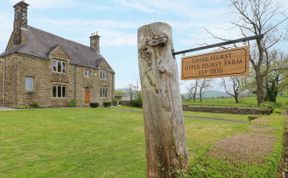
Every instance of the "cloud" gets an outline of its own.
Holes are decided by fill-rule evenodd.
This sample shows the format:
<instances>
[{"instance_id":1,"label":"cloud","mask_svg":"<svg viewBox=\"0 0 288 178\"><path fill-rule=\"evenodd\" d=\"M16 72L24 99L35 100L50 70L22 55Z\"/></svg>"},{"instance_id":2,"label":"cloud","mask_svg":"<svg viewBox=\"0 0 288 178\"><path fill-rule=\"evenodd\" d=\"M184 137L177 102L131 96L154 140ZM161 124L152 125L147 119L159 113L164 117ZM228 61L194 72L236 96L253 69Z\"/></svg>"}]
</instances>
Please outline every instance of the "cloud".
<instances>
[{"instance_id":1,"label":"cloud","mask_svg":"<svg viewBox=\"0 0 288 178\"><path fill-rule=\"evenodd\" d=\"M183 17L194 18L208 17L216 13L217 14L221 13L226 6L229 1L225 0L218 0L210 1L204 2L206 1L201 1L201 3L209 5L209 7L204 7L200 9L197 7L199 2L188 0L183 0L179 1L173 0L116 0L114 1L125 7L129 8L146 13L173 13L177 15L179 15ZM224 5L221 7L215 8L211 5L216 4L219 6L220 2ZM207 9L206 11L204 10Z\"/></svg>"},{"instance_id":2,"label":"cloud","mask_svg":"<svg viewBox=\"0 0 288 178\"><path fill-rule=\"evenodd\" d=\"M147 13L156 12L155 9L151 8L144 3L140 1L126 0L117 0L115 1L119 3L123 6L127 6L126 7L130 8L144 12L149 12Z\"/></svg>"},{"instance_id":3,"label":"cloud","mask_svg":"<svg viewBox=\"0 0 288 178\"><path fill-rule=\"evenodd\" d=\"M7 13L5 13L1 12L0 15L0 20L1 24L0 29L1 33L0 38L0 53L2 53L6 47L6 45L9 39L10 35L12 31L12 17Z\"/></svg>"},{"instance_id":4,"label":"cloud","mask_svg":"<svg viewBox=\"0 0 288 178\"><path fill-rule=\"evenodd\" d=\"M61 8L65 8L69 7L74 4L75 4L75 1L73 0L25 0L25 2L29 4L32 9L50 9ZM10 4L13 5L19 2L19 0L10 0Z\"/></svg>"},{"instance_id":5,"label":"cloud","mask_svg":"<svg viewBox=\"0 0 288 178\"><path fill-rule=\"evenodd\" d=\"M93 32L97 31L101 37L101 46L136 46L137 40L136 30L139 25L138 23L130 21L121 21L105 19L93 20L71 19L59 19L41 18L38 19L34 19L32 23L39 24L45 24L44 26L42 25L42 29L46 29L51 32L55 33L54 27L57 26L57 33L61 32L66 33L62 35L73 34L83 34L80 36L87 36L87 38L81 37L81 42L87 41L89 35ZM80 35L76 35L79 39ZM58 25L61 24L61 26Z\"/></svg>"}]
</instances>

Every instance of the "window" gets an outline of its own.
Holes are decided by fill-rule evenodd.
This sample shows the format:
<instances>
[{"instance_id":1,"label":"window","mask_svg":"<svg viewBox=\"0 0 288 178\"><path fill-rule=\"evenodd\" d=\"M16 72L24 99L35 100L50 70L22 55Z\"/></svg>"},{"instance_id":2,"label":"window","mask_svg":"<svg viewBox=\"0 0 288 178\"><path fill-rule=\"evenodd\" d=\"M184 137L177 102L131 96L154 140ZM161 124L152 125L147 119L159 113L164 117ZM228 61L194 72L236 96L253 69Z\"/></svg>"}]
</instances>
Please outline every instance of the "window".
<instances>
[{"instance_id":1,"label":"window","mask_svg":"<svg viewBox=\"0 0 288 178\"><path fill-rule=\"evenodd\" d=\"M108 78L108 71L106 70L101 70L100 73L100 79L107 80Z\"/></svg>"},{"instance_id":2,"label":"window","mask_svg":"<svg viewBox=\"0 0 288 178\"><path fill-rule=\"evenodd\" d=\"M93 77L92 76L92 71L88 69L87 68L84 72L84 77L89 78Z\"/></svg>"},{"instance_id":3,"label":"window","mask_svg":"<svg viewBox=\"0 0 288 178\"><path fill-rule=\"evenodd\" d=\"M66 63L65 61L57 60L53 60L52 67L53 72L62 73L66 73Z\"/></svg>"},{"instance_id":4,"label":"window","mask_svg":"<svg viewBox=\"0 0 288 178\"><path fill-rule=\"evenodd\" d=\"M25 90L27 91L31 91L29 92L33 91L33 82L34 78L30 77L25 77Z\"/></svg>"},{"instance_id":5,"label":"window","mask_svg":"<svg viewBox=\"0 0 288 178\"><path fill-rule=\"evenodd\" d=\"M100 97L103 98L109 97L108 96L108 88L100 88Z\"/></svg>"},{"instance_id":6,"label":"window","mask_svg":"<svg viewBox=\"0 0 288 178\"><path fill-rule=\"evenodd\" d=\"M53 91L52 91L54 99L55 98L66 98L66 86L56 85L54 86L53 87Z\"/></svg>"}]
</instances>

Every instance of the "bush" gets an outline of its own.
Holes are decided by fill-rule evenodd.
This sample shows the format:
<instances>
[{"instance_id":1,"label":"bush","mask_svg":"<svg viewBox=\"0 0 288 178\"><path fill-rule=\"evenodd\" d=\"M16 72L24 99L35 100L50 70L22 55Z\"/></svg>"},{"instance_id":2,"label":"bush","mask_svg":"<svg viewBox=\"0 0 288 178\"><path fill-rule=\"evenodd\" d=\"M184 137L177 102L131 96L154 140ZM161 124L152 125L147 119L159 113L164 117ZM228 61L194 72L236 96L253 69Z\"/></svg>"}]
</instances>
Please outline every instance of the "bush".
<instances>
[{"instance_id":1,"label":"bush","mask_svg":"<svg viewBox=\"0 0 288 178\"><path fill-rule=\"evenodd\" d=\"M40 107L38 103L34 102L35 103L31 103L29 106L29 108L39 108Z\"/></svg>"},{"instance_id":2,"label":"bush","mask_svg":"<svg viewBox=\"0 0 288 178\"><path fill-rule=\"evenodd\" d=\"M71 100L68 104L69 107L76 107L76 100L72 99L74 100Z\"/></svg>"},{"instance_id":3,"label":"bush","mask_svg":"<svg viewBox=\"0 0 288 178\"><path fill-rule=\"evenodd\" d=\"M112 104L113 106L117 106L117 102L118 104L117 100L112 100Z\"/></svg>"},{"instance_id":4,"label":"bush","mask_svg":"<svg viewBox=\"0 0 288 178\"><path fill-rule=\"evenodd\" d=\"M132 100L130 103L131 106L136 107L142 107L142 100L138 99L136 100Z\"/></svg>"},{"instance_id":5,"label":"bush","mask_svg":"<svg viewBox=\"0 0 288 178\"><path fill-rule=\"evenodd\" d=\"M96 103L90 103L90 107L92 108L96 108L99 107L99 103L95 102Z\"/></svg>"},{"instance_id":6,"label":"bush","mask_svg":"<svg viewBox=\"0 0 288 178\"><path fill-rule=\"evenodd\" d=\"M110 102L104 102L103 105L104 107L108 107L111 106L112 103Z\"/></svg>"}]
</instances>

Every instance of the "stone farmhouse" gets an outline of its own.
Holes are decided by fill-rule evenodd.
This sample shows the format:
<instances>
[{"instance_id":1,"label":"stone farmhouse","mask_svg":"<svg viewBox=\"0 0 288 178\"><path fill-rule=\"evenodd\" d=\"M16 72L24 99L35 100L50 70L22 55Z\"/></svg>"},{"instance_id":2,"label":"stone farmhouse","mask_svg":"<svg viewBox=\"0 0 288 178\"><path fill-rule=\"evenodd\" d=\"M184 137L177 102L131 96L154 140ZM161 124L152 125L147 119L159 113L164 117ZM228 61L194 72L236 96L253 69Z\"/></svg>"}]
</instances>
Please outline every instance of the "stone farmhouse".
<instances>
[{"instance_id":1,"label":"stone farmhouse","mask_svg":"<svg viewBox=\"0 0 288 178\"><path fill-rule=\"evenodd\" d=\"M12 107L25 106L35 103L42 107L49 107L68 106L69 103L76 101L76 106L87 106L93 102L97 102L101 105L105 102L111 102L113 97L115 73L102 55L101 57L99 44L100 36L95 32L90 38L90 47L63 38L28 25L27 12L29 4L22 1L13 6L15 7L14 27L8 43L5 52L0 55L0 106Z\"/></svg>"}]
</instances>

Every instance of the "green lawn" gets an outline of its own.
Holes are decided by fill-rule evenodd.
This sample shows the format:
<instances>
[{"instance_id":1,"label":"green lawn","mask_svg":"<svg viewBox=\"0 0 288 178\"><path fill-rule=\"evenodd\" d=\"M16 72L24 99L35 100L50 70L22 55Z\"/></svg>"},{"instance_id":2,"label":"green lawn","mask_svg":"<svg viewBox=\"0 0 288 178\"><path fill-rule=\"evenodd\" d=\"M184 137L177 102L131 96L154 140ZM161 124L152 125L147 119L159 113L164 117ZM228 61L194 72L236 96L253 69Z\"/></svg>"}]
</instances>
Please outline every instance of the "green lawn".
<instances>
[{"instance_id":1,"label":"green lawn","mask_svg":"<svg viewBox=\"0 0 288 178\"><path fill-rule=\"evenodd\" d=\"M103 108L92 109L88 108L62 109L49 109L6 111L0 111L0 178L11 178L15 177L44 178L48 177L55 178L74 178L93 177L97 178L112 177L127 177L136 178L146 177L145 172L145 149L142 114L140 109L129 108L125 107L118 107L113 109ZM191 167L190 176L199 177L268 177L275 174L282 150L283 130L284 117L275 114L267 119L266 126L272 128L276 131L269 134L276 136L276 141L273 147L273 153L266 159L265 163L257 164L250 164L245 162L241 162L236 164L231 164L227 161L209 156L208 153L218 141L225 139L236 134L248 132L252 125L257 125L257 122L248 123L246 115L214 114L186 112L185 114L185 122ZM220 118L223 120L213 120L213 118ZM211 118L210 120L202 119L205 117Z\"/></svg>"},{"instance_id":2,"label":"green lawn","mask_svg":"<svg viewBox=\"0 0 288 178\"><path fill-rule=\"evenodd\" d=\"M235 103L235 102L234 98L230 97L224 98L215 98L203 99L202 103L198 100L195 102L191 100L185 100L183 103L185 104L203 106L223 106L242 107L258 107L257 105L257 101L255 96L251 96L253 97L240 97L240 103ZM269 106L275 108L288 108L288 96L278 96L277 99L277 103L265 103L264 102L263 107L267 107Z\"/></svg>"}]
</instances>

